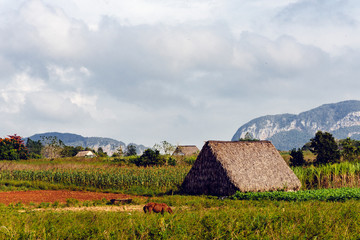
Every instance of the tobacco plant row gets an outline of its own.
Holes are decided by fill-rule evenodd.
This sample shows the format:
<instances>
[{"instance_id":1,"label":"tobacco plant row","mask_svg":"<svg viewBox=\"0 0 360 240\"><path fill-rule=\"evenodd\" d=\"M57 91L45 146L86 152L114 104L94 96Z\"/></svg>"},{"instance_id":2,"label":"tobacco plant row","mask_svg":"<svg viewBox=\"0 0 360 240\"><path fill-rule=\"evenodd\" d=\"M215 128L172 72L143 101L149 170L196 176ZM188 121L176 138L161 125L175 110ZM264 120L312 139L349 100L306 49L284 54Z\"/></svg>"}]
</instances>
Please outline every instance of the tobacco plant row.
<instances>
[{"instance_id":1,"label":"tobacco plant row","mask_svg":"<svg viewBox=\"0 0 360 240\"><path fill-rule=\"evenodd\" d=\"M338 189L325 189L309 190L293 192L285 192L281 191L271 192L252 192L246 193L238 192L230 198L232 199L243 200L265 200L288 201L306 201L310 200L329 201L343 201L352 199L355 200L360 200L360 188L340 188Z\"/></svg>"}]
</instances>

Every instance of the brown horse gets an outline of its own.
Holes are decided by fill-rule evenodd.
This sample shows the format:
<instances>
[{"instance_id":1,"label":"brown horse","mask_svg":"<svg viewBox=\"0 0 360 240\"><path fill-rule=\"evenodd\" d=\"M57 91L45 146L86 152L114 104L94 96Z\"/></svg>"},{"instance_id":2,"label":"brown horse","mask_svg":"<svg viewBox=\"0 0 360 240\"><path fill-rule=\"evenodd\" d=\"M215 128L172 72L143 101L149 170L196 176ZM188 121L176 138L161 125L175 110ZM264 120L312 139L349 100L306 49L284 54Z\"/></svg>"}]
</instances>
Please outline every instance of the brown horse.
<instances>
[{"instance_id":1,"label":"brown horse","mask_svg":"<svg viewBox=\"0 0 360 240\"><path fill-rule=\"evenodd\" d=\"M147 213L147 212L151 213L152 211L156 213L159 213L164 214L164 212L173 213L172 209L167 205L164 203L155 203L151 202L147 204L143 207L144 212Z\"/></svg>"}]
</instances>

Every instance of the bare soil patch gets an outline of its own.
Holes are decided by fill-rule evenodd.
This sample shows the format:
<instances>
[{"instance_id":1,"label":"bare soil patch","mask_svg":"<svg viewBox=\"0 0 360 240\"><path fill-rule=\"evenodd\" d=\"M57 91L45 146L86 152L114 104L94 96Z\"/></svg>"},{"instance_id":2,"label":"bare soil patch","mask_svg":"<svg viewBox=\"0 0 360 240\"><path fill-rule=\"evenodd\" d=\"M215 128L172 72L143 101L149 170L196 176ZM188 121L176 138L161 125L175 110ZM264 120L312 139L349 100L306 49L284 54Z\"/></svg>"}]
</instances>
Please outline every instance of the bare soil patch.
<instances>
[{"instance_id":1,"label":"bare soil patch","mask_svg":"<svg viewBox=\"0 0 360 240\"><path fill-rule=\"evenodd\" d=\"M48 202L54 203L52 202L66 203L66 200L71 198L76 199L80 201L91 201L104 199L104 198L108 200L113 199L138 198L140 198L139 196L135 196L123 194L106 193L92 192L72 191L64 190L35 190L33 191L18 191L4 192L0 192L0 202L7 205L11 203L16 203L20 202L24 204L27 204L31 202L35 203Z\"/></svg>"},{"instance_id":2,"label":"bare soil patch","mask_svg":"<svg viewBox=\"0 0 360 240\"><path fill-rule=\"evenodd\" d=\"M109 212L126 212L139 211L143 211L143 205L124 205L122 206L101 206L81 207L73 207L53 208L39 208L31 209L31 211L53 211L57 212L70 211L78 212L79 211L89 211L98 212L102 211ZM19 210L19 212L26 212L26 210Z\"/></svg>"}]
</instances>

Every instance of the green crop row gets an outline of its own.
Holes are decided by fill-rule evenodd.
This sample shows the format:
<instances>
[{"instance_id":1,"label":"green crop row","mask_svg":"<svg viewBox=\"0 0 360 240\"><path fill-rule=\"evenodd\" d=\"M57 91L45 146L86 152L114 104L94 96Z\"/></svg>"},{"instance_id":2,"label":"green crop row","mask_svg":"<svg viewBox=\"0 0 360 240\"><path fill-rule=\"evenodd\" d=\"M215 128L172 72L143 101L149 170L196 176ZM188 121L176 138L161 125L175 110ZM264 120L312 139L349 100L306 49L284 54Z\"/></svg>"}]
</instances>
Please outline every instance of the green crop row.
<instances>
[{"instance_id":1,"label":"green crop row","mask_svg":"<svg viewBox=\"0 0 360 240\"><path fill-rule=\"evenodd\" d=\"M360 188L340 188L338 189L329 189L309 190L293 192L285 192L281 191L269 192L250 192L248 193L238 192L230 198L237 200L265 200L288 201L306 201L310 200L331 201L343 201L352 199L356 200L360 200Z\"/></svg>"},{"instance_id":2,"label":"green crop row","mask_svg":"<svg viewBox=\"0 0 360 240\"><path fill-rule=\"evenodd\" d=\"M165 192L176 189L182 182L189 170L189 167L185 166L181 166L177 167L168 167L146 168L119 168L112 170L48 170L24 170L2 171L0 173L0 180L11 180L34 181L40 181L55 184L71 185L101 189L109 189L122 191L138 187L145 189L151 189L156 192Z\"/></svg>"},{"instance_id":3,"label":"green crop row","mask_svg":"<svg viewBox=\"0 0 360 240\"><path fill-rule=\"evenodd\" d=\"M50 184L61 184L65 186L74 186L100 189L105 190L111 189L115 191L124 191L136 193L139 189L142 194L148 190L155 193L164 193L170 191L176 191L183 181L191 166L178 165L180 166L152 167L148 168L130 167L118 167L95 169L86 168L84 169L64 169L64 168L45 170L4 170L0 171L0 180L30 181L39 181ZM292 168L294 172L300 180L302 184L301 190L350 187L351 188L360 187L360 163L348 163L344 163L321 166L299 167Z\"/></svg>"},{"instance_id":4,"label":"green crop row","mask_svg":"<svg viewBox=\"0 0 360 240\"><path fill-rule=\"evenodd\" d=\"M344 163L331 164L320 166L300 167L296 167L292 168L292 169L301 182L303 190L310 189L332 188L349 187L360 187L360 163L356 163L342 162Z\"/></svg>"}]
</instances>

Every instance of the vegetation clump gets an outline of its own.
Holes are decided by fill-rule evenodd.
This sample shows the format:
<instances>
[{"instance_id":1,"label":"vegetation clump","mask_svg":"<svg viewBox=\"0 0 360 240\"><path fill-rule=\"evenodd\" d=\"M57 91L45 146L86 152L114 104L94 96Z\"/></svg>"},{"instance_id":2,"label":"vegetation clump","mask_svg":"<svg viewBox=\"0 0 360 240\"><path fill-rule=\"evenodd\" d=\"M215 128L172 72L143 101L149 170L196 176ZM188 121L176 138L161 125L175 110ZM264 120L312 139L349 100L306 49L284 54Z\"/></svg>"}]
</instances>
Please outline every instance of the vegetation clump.
<instances>
[{"instance_id":1,"label":"vegetation clump","mask_svg":"<svg viewBox=\"0 0 360 240\"><path fill-rule=\"evenodd\" d=\"M293 167L303 166L306 167L313 165L317 166L337 163L344 162L352 162L354 163L359 162L360 148L360 141L354 140L349 138L337 140L330 133L318 131L314 138L310 139L310 142L306 143L302 148L294 149L290 150L290 158L284 157L285 160L288 161L289 165ZM308 159L305 160L304 152L306 154ZM286 156L286 151L282 156Z\"/></svg>"},{"instance_id":2,"label":"vegetation clump","mask_svg":"<svg viewBox=\"0 0 360 240\"><path fill-rule=\"evenodd\" d=\"M143 154L136 160L135 164L138 166L142 166L146 167L151 166L163 166L166 162L166 161L165 157L161 156L158 150L146 149Z\"/></svg>"},{"instance_id":3,"label":"vegetation clump","mask_svg":"<svg viewBox=\"0 0 360 240\"><path fill-rule=\"evenodd\" d=\"M341 150L341 154L343 158L343 160L351 162L356 162L358 159L359 154L360 156L360 141L358 141L348 138L344 139L339 141L339 147Z\"/></svg>"},{"instance_id":4,"label":"vegetation clump","mask_svg":"<svg viewBox=\"0 0 360 240\"><path fill-rule=\"evenodd\" d=\"M340 152L338 149L338 147L334 138L330 133L326 132L318 131L315 136L315 137L310 140L311 142L310 149L312 152L316 154L316 164L321 164L334 163L339 162L340 158Z\"/></svg>"},{"instance_id":5,"label":"vegetation clump","mask_svg":"<svg viewBox=\"0 0 360 240\"><path fill-rule=\"evenodd\" d=\"M263 200L286 201L307 201L311 200L328 201L335 201L356 200L360 200L360 188L340 188L338 189L329 189L309 190L293 192L276 191L272 192L247 192L249 193L238 192L230 198L232 199L241 200Z\"/></svg>"},{"instance_id":6,"label":"vegetation clump","mask_svg":"<svg viewBox=\"0 0 360 240\"><path fill-rule=\"evenodd\" d=\"M305 161L303 153L301 149L295 150L297 149L292 149L290 153L291 158L290 159L290 166L294 167L298 166L302 166L305 165Z\"/></svg>"},{"instance_id":7,"label":"vegetation clump","mask_svg":"<svg viewBox=\"0 0 360 240\"><path fill-rule=\"evenodd\" d=\"M13 160L28 159L28 151L21 137L15 134L13 135L9 135L8 138L4 138L4 139L0 138L0 159L7 160Z\"/></svg>"}]
</instances>

